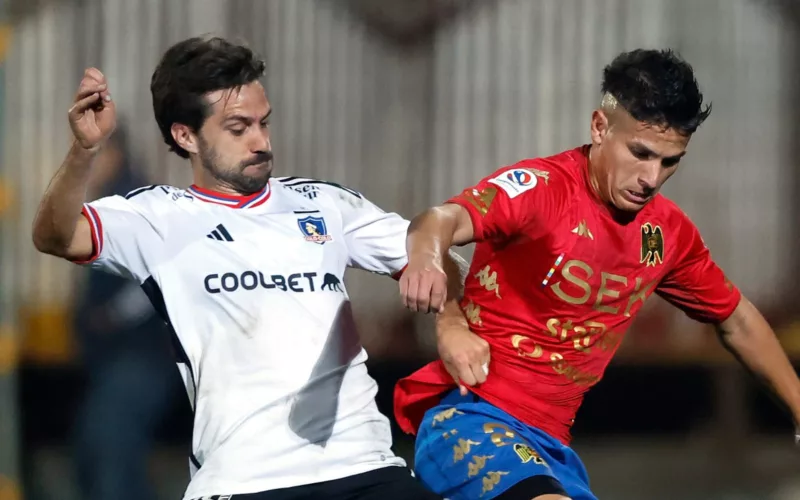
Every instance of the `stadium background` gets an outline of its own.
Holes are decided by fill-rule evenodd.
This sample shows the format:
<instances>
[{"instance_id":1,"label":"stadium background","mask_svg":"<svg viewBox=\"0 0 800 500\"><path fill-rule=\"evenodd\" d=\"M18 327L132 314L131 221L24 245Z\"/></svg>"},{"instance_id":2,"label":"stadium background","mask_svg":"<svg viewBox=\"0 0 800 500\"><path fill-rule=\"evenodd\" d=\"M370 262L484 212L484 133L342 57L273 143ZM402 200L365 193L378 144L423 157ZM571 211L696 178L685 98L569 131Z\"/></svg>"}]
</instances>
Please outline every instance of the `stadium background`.
<instances>
[{"instance_id":1,"label":"stadium background","mask_svg":"<svg viewBox=\"0 0 800 500\"><path fill-rule=\"evenodd\" d=\"M522 158L555 153L588 141L588 118L598 101L601 69L617 52L637 47L673 47L691 62L714 111L692 142L686 162L665 190L695 221L718 262L751 299L764 310L795 359L800 357L797 304L799 178L794 140L798 137L800 6L795 0L211 0L0 0L0 310L0 500L78 498L71 475L67 435L81 399L82 369L69 323L86 272L35 252L28 231L40 196L68 146L67 109L84 67L93 65L105 72L130 137L137 164L150 183L188 184L189 170L162 142L152 116L148 79L163 49L185 37L211 32L244 40L267 59L266 89L274 108L272 130L277 174L318 177L352 186L383 207L408 217L460 190L496 168ZM715 335L652 298L625 341L604 382L589 396L575 429L575 448L583 455L600 499L800 499L800 452L792 449L790 422L717 345ZM394 282L351 270L347 280L384 411L390 412L392 382L435 356L429 319L403 312ZM176 498L187 480L188 420L186 398L177 393L173 414L160 428L151 466L163 498ZM408 456L411 441L397 434L397 450Z\"/></svg>"}]
</instances>

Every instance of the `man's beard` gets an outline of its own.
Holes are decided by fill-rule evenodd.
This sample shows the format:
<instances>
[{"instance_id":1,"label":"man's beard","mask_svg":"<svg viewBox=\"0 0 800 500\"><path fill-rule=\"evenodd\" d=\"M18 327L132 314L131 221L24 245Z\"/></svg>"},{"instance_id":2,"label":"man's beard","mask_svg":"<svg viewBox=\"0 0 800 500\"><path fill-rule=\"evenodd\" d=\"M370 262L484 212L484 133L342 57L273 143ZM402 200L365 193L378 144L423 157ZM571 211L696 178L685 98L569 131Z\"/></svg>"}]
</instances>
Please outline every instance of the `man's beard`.
<instances>
[{"instance_id":1,"label":"man's beard","mask_svg":"<svg viewBox=\"0 0 800 500\"><path fill-rule=\"evenodd\" d=\"M259 171L257 175L246 175L244 172L245 168L252 165L258 165L271 162L273 158L271 151L256 154L254 157L240 163L235 167L231 169L219 168L219 156L211 147L203 147L200 152L200 156L203 167L210 173L213 178L223 184L227 185L241 195L248 195L262 191L267 184L271 176L271 169L267 168L263 170Z\"/></svg>"}]
</instances>

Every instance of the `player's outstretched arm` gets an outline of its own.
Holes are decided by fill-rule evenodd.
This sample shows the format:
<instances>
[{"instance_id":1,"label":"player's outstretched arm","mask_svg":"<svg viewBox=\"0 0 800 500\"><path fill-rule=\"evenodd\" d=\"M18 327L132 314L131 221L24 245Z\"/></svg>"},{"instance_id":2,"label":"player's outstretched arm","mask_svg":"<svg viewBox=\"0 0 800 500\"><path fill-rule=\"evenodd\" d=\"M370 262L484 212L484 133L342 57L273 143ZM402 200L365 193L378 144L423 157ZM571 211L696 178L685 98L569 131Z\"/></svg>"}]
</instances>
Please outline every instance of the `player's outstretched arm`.
<instances>
[{"instance_id":1,"label":"player's outstretched arm","mask_svg":"<svg viewBox=\"0 0 800 500\"><path fill-rule=\"evenodd\" d=\"M723 343L745 366L766 383L787 406L793 415L796 426L800 425L800 380L772 329L756 307L743 296L733 314L717 327Z\"/></svg>"},{"instance_id":2,"label":"player's outstretched arm","mask_svg":"<svg viewBox=\"0 0 800 500\"><path fill-rule=\"evenodd\" d=\"M111 99L104 75L98 69L90 68L85 73L68 114L74 141L61 167L51 181L41 201L33 226L33 241L36 248L41 252L76 261L88 259L93 254L93 245L89 223L81 214L92 163L102 143L114 131L116 120L115 107Z\"/></svg>"},{"instance_id":3,"label":"player's outstretched arm","mask_svg":"<svg viewBox=\"0 0 800 500\"><path fill-rule=\"evenodd\" d=\"M449 249L453 245L463 245L471 242L473 237L473 225L467 210L457 204L446 204L425 211L412 220L408 230L407 241L408 265L400 280L400 291L404 305L414 311L424 311L433 310L441 312L448 297L448 286L453 287L453 272L445 269L445 263L448 258Z\"/></svg>"}]
</instances>

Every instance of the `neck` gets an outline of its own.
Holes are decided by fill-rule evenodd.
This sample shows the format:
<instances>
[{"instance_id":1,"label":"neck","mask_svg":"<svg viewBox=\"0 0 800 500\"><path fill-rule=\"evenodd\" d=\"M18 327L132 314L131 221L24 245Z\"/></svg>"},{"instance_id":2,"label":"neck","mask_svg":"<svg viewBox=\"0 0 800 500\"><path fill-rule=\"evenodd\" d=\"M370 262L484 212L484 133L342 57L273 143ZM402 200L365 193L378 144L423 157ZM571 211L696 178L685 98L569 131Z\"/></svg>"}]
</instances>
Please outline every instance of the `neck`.
<instances>
[{"instance_id":1,"label":"neck","mask_svg":"<svg viewBox=\"0 0 800 500\"><path fill-rule=\"evenodd\" d=\"M594 195L602 202L609 205L609 201L605 199L600 188L600 184L598 178L598 168L595 162L598 152L597 154L596 146L591 145L587 156L587 170L590 187Z\"/></svg>"}]
</instances>

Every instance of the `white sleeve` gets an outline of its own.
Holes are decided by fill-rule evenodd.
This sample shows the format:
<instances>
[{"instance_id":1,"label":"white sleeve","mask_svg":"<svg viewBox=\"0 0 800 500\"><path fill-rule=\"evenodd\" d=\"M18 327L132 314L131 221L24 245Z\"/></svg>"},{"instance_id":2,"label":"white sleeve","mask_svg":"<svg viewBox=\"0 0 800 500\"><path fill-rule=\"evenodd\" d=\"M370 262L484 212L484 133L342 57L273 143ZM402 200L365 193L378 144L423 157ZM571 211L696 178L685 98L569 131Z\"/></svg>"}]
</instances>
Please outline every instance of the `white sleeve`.
<instances>
[{"instance_id":1,"label":"white sleeve","mask_svg":"<svg viewBox=\"0 0 800 500\"><path fill-rule=\"evenodd\" d=\"M397 214L385 212L365 198L346 194L353 200L343 200L344 196L340 196L337 201L342 214L345 237L350 254L350 266L381 274L397 277L405 268L407 264L406 239L409 221Z\"/></svg>"},{"instance_id":2,"label":"white sleeve","mask_svg":"<svg viewBox=\"0 0 800 500\"><path fill-rule=\"evenodd\" d=\"M361 193L333 182L293 177L277 178L284 186L314 201L330 201L341 214L346 242L349 252L348 266L358 268L376 273L398 277L407 265L406 240L407 230L410 222L395 213L387 213L365 198ZM321 192L324 196L318 198Z\"/></svg>"},{"instance_id":3,"label":"white sleeve","mask_svg":"<svg viewBox=\"0 0 800 500\"><path fill-rule=\"evenodd\" d=\"M123 196L109 196L84 205L82 213L90 225L93 242L93 252L90 258L77 264L89 264L93 268L99 269L122 277L135 279L141 283L145 281L150 274L148 265L159 241L156 230L148 219L140 206Z\"/></svg>"}]
</instances>

